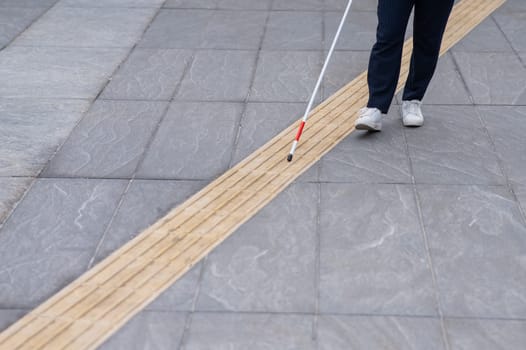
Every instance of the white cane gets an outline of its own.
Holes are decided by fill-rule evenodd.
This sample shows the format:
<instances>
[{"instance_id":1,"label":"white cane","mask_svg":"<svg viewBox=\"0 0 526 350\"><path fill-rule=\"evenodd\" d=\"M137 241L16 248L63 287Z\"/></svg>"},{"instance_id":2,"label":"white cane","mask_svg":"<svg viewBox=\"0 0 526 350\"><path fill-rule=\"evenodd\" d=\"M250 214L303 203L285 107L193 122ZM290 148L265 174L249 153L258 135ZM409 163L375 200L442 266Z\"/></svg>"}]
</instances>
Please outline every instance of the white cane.
<instances>
[{"instance_id":1,"label":"white cane","mask_svg":"<svg viewBox=\"0 0 526 350\"><path fill-rule=\"evenodd\" d=\"M299 128L287 159L289 162L293 160L292 159L296 149L304 128L316 96L323 79L325 72L334 50L342 29L352 4L352 0L349 0L346 8L341 20L337 31L327 56L325 61L321 72L311 97L306 109L305 113L301 122Z\"/></svg>"}]
</instances>

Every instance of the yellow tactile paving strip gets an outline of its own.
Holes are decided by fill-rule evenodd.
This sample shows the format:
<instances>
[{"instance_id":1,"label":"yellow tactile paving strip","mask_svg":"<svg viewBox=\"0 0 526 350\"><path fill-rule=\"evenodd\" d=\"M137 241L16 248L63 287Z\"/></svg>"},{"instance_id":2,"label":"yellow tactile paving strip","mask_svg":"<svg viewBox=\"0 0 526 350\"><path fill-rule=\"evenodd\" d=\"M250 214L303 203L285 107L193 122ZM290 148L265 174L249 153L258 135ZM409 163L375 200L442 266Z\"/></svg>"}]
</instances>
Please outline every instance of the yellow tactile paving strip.
<instances>
[{"instance_id":1,"label":"yellow tactile paving strip","mask_svg":"<svg viewBox=\"0 0 526 350\"><path fill-rule=\"evenodd\" d=\"M368 95L366 71L316 108L312 113L292 164L286 161L289 147L295 135L297 124L292 125L236 166L154 224L120 249L6 330L0 336L0 349L91 349L99 345L171 285L201 259L268 203L288 185L355 129L353 125L359 109L366 104ZM506 0L464 0L455 7L446 31L440 54L444 53L502 4ZM408 40L405 45L398 90L403 86L408 71L412 41Z\"/></svg>"}]
</instances>

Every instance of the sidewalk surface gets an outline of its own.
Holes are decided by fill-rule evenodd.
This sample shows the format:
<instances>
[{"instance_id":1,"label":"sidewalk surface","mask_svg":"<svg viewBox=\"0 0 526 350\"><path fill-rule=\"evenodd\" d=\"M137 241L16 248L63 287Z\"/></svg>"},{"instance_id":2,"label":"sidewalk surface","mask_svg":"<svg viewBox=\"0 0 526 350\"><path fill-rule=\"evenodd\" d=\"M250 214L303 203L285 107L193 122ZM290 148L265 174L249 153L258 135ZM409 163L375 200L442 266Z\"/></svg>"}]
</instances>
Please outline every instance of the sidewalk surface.
<instances>
[{"instance_id":1,"label":"sidewalk surface","mask_svg":"<svg viewBox=\"0 0 526 350\"><path fill-rule=\"evenodd\" d=\"M510 0L440 60L438 71L425 100L426 126L409 130L401 126L397 97L380 134L353 133L107 342L102 349L525 349L526 335L526 0ZM0 0L0 311L0 331L10 325L250 153L301 116L347 0ZM375 0L356 0L322 88L320 101L365 70L376 27Z\"/></svg>"}]
</instances>

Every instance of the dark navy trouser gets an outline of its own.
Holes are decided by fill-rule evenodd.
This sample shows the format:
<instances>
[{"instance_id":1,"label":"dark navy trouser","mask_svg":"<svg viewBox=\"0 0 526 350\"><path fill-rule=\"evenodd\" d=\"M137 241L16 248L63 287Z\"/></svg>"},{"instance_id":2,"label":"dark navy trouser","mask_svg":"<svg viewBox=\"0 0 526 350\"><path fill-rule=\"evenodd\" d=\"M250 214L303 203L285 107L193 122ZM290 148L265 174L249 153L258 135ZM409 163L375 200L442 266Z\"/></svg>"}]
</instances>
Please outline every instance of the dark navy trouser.
<instances>
[{"instance_id":1,"label":"dark navy trouser","mask_svg":"<svg viewBox=\"0 0 526 350\"><path fill-rule=\"evenodd\" d=\"M455 0L378 0L378 16L377 39L371 53L368 71L369 98L368 107L376 107L383 113L387 113L396 89L400 72L402 52L406 27L413 7L415 8L413 28L413 35L414 45L410 68L403 95L403 100L422 100L436 67L443 35L453 4Z\"/></svg>"}]
</instances>

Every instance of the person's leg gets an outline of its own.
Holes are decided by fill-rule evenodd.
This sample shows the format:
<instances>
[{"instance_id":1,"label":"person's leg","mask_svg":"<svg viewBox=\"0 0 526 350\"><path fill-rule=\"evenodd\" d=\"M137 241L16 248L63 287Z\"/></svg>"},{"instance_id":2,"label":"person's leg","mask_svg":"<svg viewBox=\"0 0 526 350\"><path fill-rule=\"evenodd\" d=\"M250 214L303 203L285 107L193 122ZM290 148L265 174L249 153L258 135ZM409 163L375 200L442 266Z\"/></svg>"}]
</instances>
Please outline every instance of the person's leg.
<instances>
[{"instance_id":1,"label":"person's leg","mask_svg":"<svg viewBox=\"0 0 526 350\"><path fill-rule=\"evenodd\" d=\"M386 114L389 108L396 89L400 72L401 61L405 32L412 8L414 4L414 0L378 0L378 15L377 40L372 50L369 62L368 74L369 96L367 107L374 108L378 108L382 113ZM429 0L432 1L444 1L442 0Z\"/></svg>"},{"instance_id":2,"label":"person's leg","mask_svg":"<svg viewBox=\"0 0 526 350\"><path fill-rule=\"evenodd\" d=\"M436 67L443 35L454 1L455 0L415 0L414 30L413 39L414 45L409 72L403 95L403 101L422 100L433 75Z\"/></svg>"}]
</instances>

